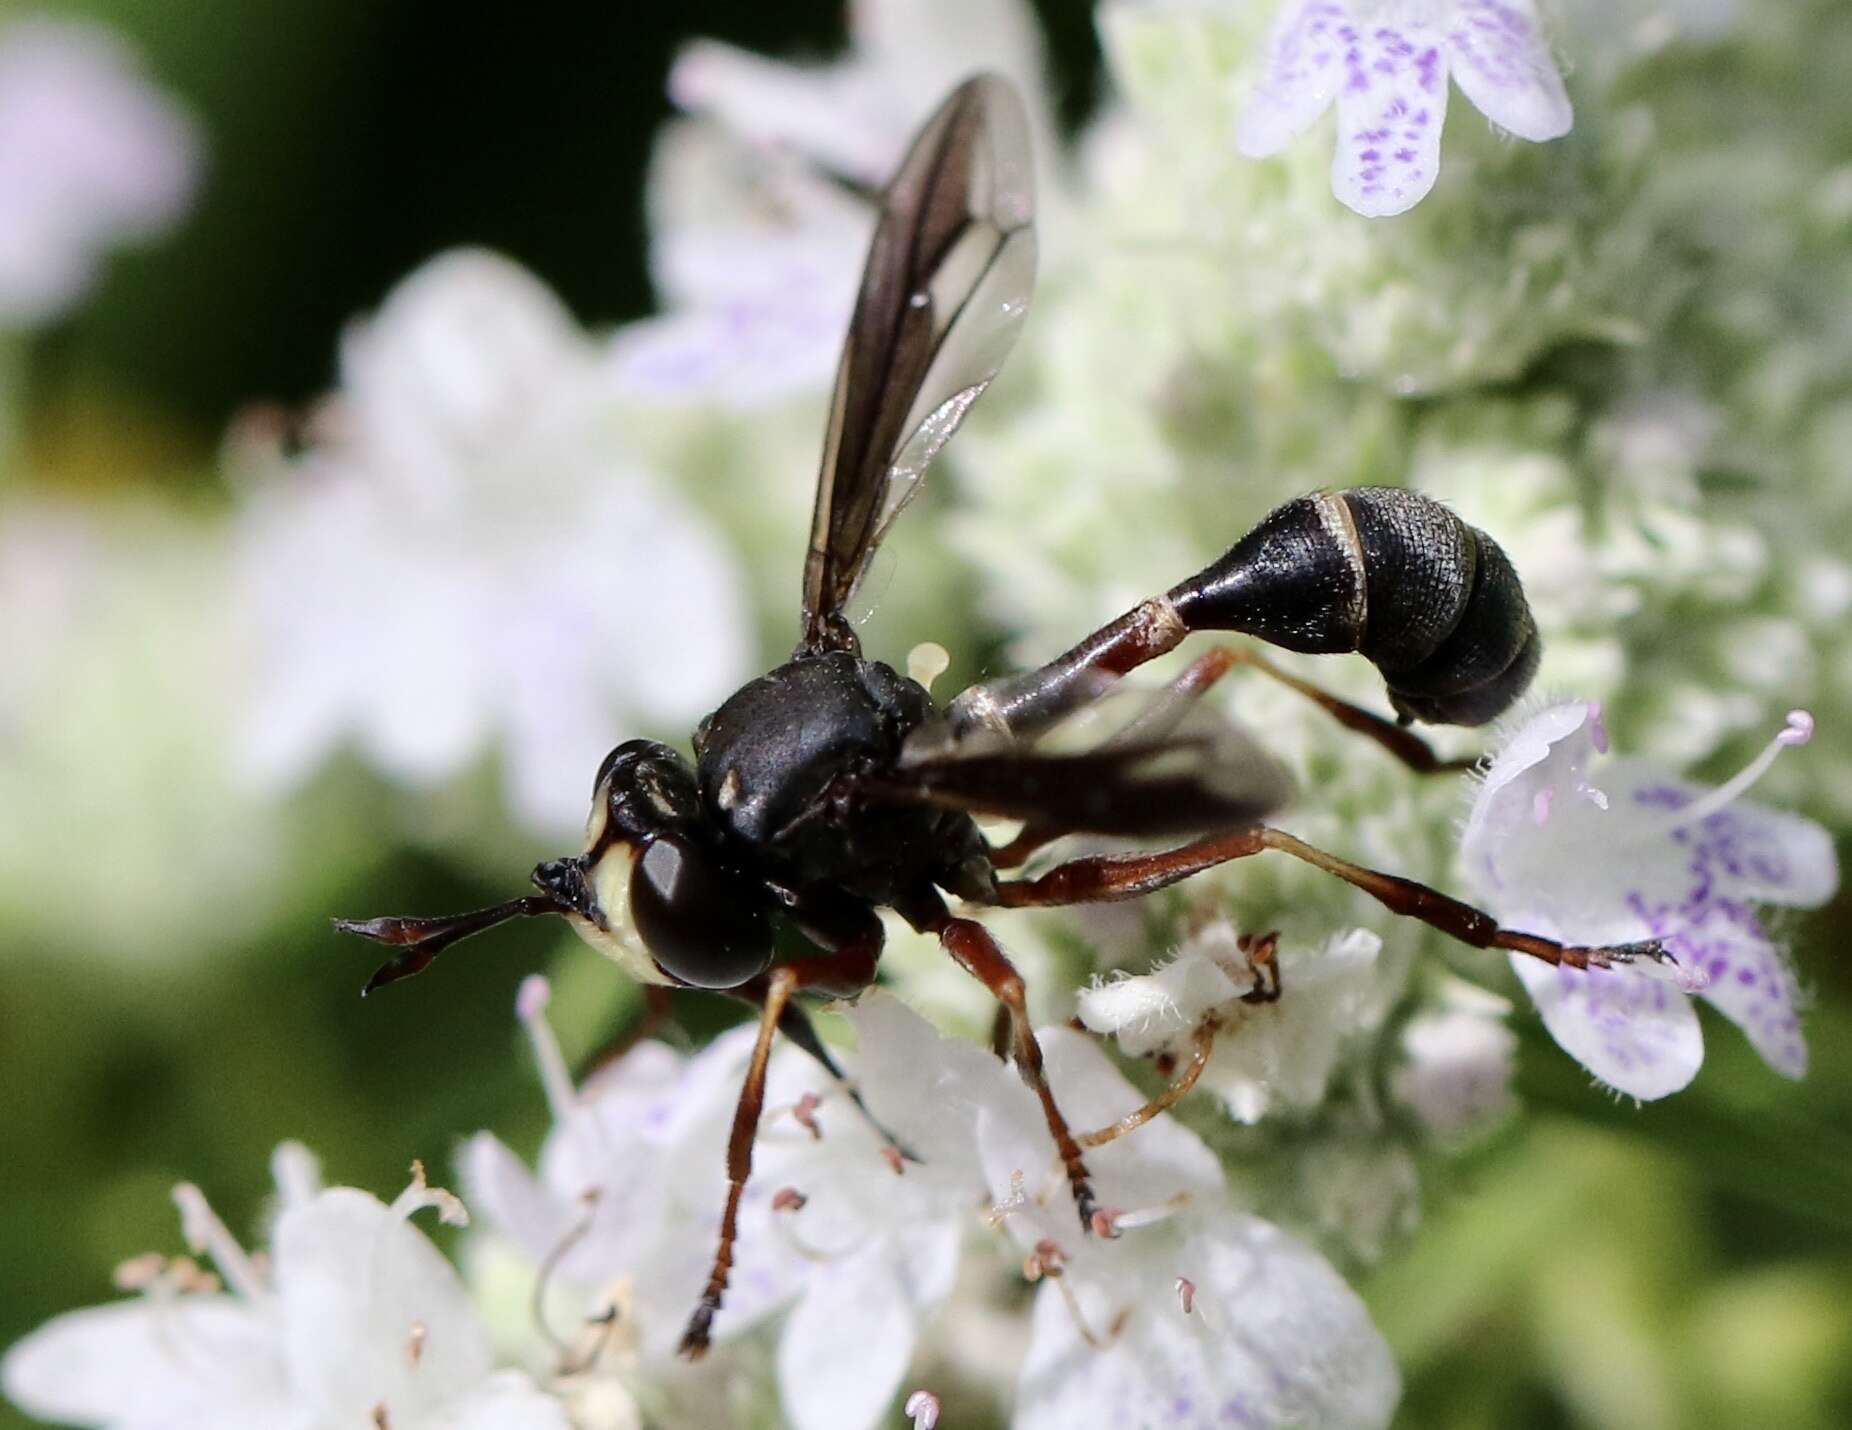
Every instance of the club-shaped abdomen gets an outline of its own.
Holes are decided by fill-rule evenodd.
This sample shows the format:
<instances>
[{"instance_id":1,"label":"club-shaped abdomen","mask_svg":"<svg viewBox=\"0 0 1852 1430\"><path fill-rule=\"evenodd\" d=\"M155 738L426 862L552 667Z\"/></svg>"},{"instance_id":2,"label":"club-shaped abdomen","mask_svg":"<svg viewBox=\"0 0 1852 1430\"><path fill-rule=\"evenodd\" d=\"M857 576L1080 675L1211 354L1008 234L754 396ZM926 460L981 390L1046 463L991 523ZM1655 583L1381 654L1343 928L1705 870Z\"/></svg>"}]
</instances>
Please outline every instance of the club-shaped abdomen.
<instances>
[{"instance_id":1,"label":"club-shaped abdomen","mask_svg":"<svg viewBox=\"0 0 1852 1430\"><path fill-rule=\"evenodd\" d=\"M1180 619L1190 630L1236 630L1284 648L1313 653L1360 652L1378 666L1387 681L1392 705L1404 720L1479 726L1501 714L1522 694L1537 669L1541 645L1520 582L1496 542L1433 500L1403 489L1362 487L1298 498L1274 510L1220 560L1167 593Z\"/></svg>"}]
</instances>

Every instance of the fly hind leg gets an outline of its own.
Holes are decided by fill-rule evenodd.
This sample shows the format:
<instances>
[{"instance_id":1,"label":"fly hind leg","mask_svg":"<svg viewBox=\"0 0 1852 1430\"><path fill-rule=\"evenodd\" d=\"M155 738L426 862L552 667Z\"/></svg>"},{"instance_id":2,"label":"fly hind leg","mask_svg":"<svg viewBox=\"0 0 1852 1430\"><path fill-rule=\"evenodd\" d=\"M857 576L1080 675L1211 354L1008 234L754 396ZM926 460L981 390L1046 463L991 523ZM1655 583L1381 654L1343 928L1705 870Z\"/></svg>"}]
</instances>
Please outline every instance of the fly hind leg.
<instances>
[{"instance_id":1,"label":"fly hind leg","mask_svg":"<svg viewBox=\"0 0 1852 1430\"><path fill-rule=\"evenodd\" d=\"M1221 648L1230 666L1242 665L1260 672L1312 701L1345 728L1377 744L1411 770L1421 774L1457 773L1473 768L1478 759L1442 759L1426 741L1404 726L1338 697L1319 686L1279 668L1251 646Z\"/></svg>"},{"instance_id":2,"label":"fly hind leg","mask_svg":"<svg viewBox=\"0 0 1852 1430\"><path fill-rule=\"evenodd\" d=\"M1327 871L1367 893L1395 913L1416 918L1473 947L1500 949L1575 968L1602 967L1644 959L1669 962L1670 956L1657 939L1612 946L1578 946L1501 926L1490 914L1418 882L1372 870L1330 854L1270 826L1254 825L1155 853L1091 856L1059 865L1037 878L1001 882L997 901L1004 907L1052 906L1131 899L1161 889L1217 865L1270 850L1280 851Z\"/></svg>"},{"instance_id":3,"label":"fly hind leg","mask_svg":"<svg viewBox=\"0 0 1852 1430\"><path fill-rule=\"evenodd\" d=\"M1191 708L1230 671L1242 667L1253 669L1288 687L1320 707L1338 724L1378 745L1412 771L1422 774L1457 773L1474 767L1476 759L1442 759L1427 742L1406 727L1341 698L1278 667L1251 646L1218 645L1198 656L1163 690L1147 709L1104 741L1102 749L1166 737L1188 714ZM1018 869L1034 854L1066 832L1058 827L1030 822L1006 845L993 851L991 862L996 869ZM1022 678L1033 683L1038 675Z\"/></svg>"}]
</instances>

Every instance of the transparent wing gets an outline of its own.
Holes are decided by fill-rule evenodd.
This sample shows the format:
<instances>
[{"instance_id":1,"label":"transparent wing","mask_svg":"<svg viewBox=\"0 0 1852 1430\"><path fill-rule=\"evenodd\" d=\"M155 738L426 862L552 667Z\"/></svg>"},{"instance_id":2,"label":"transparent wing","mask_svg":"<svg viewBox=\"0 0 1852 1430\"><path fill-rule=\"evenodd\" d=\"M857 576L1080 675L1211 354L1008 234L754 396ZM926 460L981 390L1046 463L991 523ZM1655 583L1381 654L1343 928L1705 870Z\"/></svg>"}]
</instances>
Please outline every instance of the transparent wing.
<instances>
[{"instance_id":1,"label":"transparent wing","mask_svg":"<svg viewBox=\"0 0 1852 1430\"><path fill-rule=\"evenodd\" d=\"M820 471L803 592L804 642L813 650L854 644L841 609L894 518L918 488L926 468L997 373L1025 318L1035 269L1032 165L1027 123L1020 101L1005 80L981 74L960 85L921 130L885 193L838 372Z\"/></svg>"}]
</instances>

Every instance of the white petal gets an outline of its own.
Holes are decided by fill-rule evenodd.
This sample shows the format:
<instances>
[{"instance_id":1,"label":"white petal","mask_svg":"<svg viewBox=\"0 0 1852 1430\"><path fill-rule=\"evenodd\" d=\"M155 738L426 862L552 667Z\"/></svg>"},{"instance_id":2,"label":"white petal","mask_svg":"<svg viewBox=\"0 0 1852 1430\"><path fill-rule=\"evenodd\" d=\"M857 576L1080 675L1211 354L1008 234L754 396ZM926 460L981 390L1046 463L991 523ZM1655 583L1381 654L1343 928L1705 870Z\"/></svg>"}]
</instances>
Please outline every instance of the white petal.
<instances>
[{"instance_id":1,"label":"white petal","mask_svg":"<svg viewBox=\"0 0 1852 1430\"><path fill-rule=\"evenodd\" d=\"M291 1382L303 1400L333 1420L345 1416L359 1423L380 1402L393 1406L407 1418L432 1408L445 1396L485 1378L492 1366L489 1341L453 1268L420 1232L372 1196L350 1188L333 1188L279 1218L274 1237L277 1293L285 1323L285 1349ZM406 1350L415 1336L423 1341L415 1370Z\"/></svg>"},{"instance_id":2,"label":"white petal","mask_svg":"<svg viewBox=\"0 0 1852 1430\"><path fill-rule=\"evenodd\" d=\"M1538 960L1513 954L1510 962L1537 1006L1547 1029L1559 1044L1605 1084L1645 1101L1665 1096L1690 1084L1704 1056L1701 1029L1688 997L1666 981L1627 968L1585 970L1547 966Z\"/></svg>"},{"instance_id":3,"label":"white petal","mask_svg":"<svg viewBox=\"0 0 1852 1430\"><path fill-rule=\"evenodd\" d=\"M1440 139L1447 103L1447 67L1444 40L1438 29L1421 19L1401 24L1370 22L1342 27L1347 43L1338 98L1339 136L1332 169L1334 192L1343 203L1364 216L1390 216L1412 207L1432 188L1438 173Z\"/></svg>"},{"instance_id":4,"label":"white petal","mask_svg":"<svg viewBox=\"0 0 1852 1430\"><path fill-rule=\"evenodd\" d=\"M419 1430L467 1430L572 1430L572 1424L562 1404L536 1388L525 1374L517 1371L504 1371L491 1376L454 1403L444 1405Z\"/></svg>"},{"instance_id":5,"label":"white petal","mask_svg":"<svg viewBox=\"0 0 1852 1430\"><path fill-rule=\"evenodd\" d=\"M1702 879L1697 893L1804 908L1819 907L1838 890L1839 870L1831 834L1815 821L1740 798L1696 825L1679 828L1672 836L1680 848L1679 861ZM1661 824L1686 804L1709 793L1707 786L1668 776L1643 759L1617 758L1603 768L1601 781L1619 811L1634 813L1636 825Z\"/></svg>"},{"instance_id":6,"label":"white petal","mask_svg":"<svg viewBox=\"0 0 1852 1430\"><path fill-rule=\"evenodd\" d=\"M1627 894L1638 885L1641 851L1631 849L1623 859L1615 849L1630 831L1623 811L1590 781L1589 767L1598 752L1600 729L1595 707L1579 701L1546 707L1516 723L1478 784L1459 847L1468 886L1507 923L1523 923L1537 916L1563 920L1578 940L1623 939L1646 936L1636 916L1626 913ZM1591 927L1596 922L1609 922L1624 915L1629 930ZM1659 846L1642 846L1648 859L1658 856Z\"/></svg>"},{"instance_id":7,"label":"white petal","mask_svg":"<svg viewBox=\"0 0 1852 1430\"><path fill-rule=\"evenodd\" d=\"M465 1202L485 1226L507 1238L538 1263L563 1244L574 1223L563 1202L549 1193L514 1153L490 1133L475 1134L465 1145L458 1161Z\"/></svg>"},{"instance_id":8,"label":"white petal","mask_svg":"<svg viewBox=\"0 0 1852 1430\"><path fill-rule=\"evenodd\" d=\"M1548 45L1540 29L1531 0L1457 0L1447 37L1454 78L1468 98L1492 121L1522 138L1542 142L1566 134L1572 126L1573 112Z\"/></svg>"},{"instance_id":9,"label":"white petal","mask_svg":"<svg viewBox=\"0 0 1852 1430\"><path fill-rule=\"evenodd\" d=\"M846 1015L857 1036L856 1075L871 1109L893 1133L934 1167L977 1168L973 1126L978 1109L998 1097L1013 1098L1020 1083L989 1051L962 1040L946 1038L917 1013L889 994L871 989Z\"/></svg>"},{"instance_id":10,"label":"white petal","mask_svg":"<svg viewBox=\"0 0 1852 1430\"><path fill-rule=\"evenodd\" d=\"M1266 67L1239 122L1235 143L1240 152L1254 158L1275 153L1308 127L1329 106L1344 72L1343 57L1348 45L1341 32L1354 30L1350 23L1347 5L1336 0L1286 0L1277 17L1268 44Z\"/></svg>"},{"instance_id":11,"label":"white petal","mask_svg":"<svg viewBox=\"0 0 1852 1430\"><path fill-rule=\"evenodd\" d=\"M840 345L850 306L833 293L819 294L811 301L785 301L794 295L775 292L770 279L765 293L721 307L694 310L632 324L625 329L613 351L616 375L622 387L640 396L692 402L712 402L737 411L756 408L821 385L827 378Z\"/></svg>"},{"instance_id":12,"label":"white petal","mask_svg":"<svg viewBox=\"0 0 1852 1430\"><path fill-rule=\"evenodd\" d=\"M1219 1193L1224 1181L1221 1166L1199 1137L1166 1114L1147 1123L1135 1133L1087 1153L1102 1202L1127 1208L1156 1204L1184 1189ZM1126 1080L1095 1041L1069 1028L1044 1028L1037 1033L1044 1052L1050 1087L1076 1133L1107 1125L1140 1108L1148 1099Z\"/></svg>"},{"instance_id":13,"label":"white petal","mask_svg":"<svg viewBox=\"0 0 1852 1430\"><path fill-rule=\"evenodd\" d=\"M342 394L370 441L419 460L419 470L493 446L499 434L530 419L535 406L551 396L562 369L585 355L588 346L564 306L545 284L516 263L490 251L464 249L444 253L426 263L394 288L373 318L351 326L341 345ZM382 481L408 480L412 472L381 470Z\"/></svg>"},{"instance_id":14,"label":"white petal","mask_svg":"<svg viewBox=\"0 0 1852 1430\"><path fill-rule=\"evenodd\" d=\"M807 1289L787 1320L778 1348L778 1372L781 1400L795 1430L863 1430L876 1424L896 1394L911 1358L917 1334L919 1311L883 1248L878 1247L844 1262L813 1269Z\"/></svg>"},{"instance_id":15,"label":"white petal","mask_svg":"<svg viewBox=\"0 0 1852 1430\"><path fill-rule=\"evenodd\" d=\"M789 146L855 178L882 182L905 144L879 87L850 65L808 69L776 61L718 42L702 39L687 46L674 61L667 84L671 99L685 111L714 115L731 128L766 146Z\"/></svg>"},{"instance_id":16,"label":"white petal","mask_svg":"<svg viewBox=\"0 0 1852 1430\"><path fill-rule=\"evenodd\" d=\"M1370 930L1353 929L1332 938L1324 948L1312 951L1296 945L1280 955L1285 994L1279 1001L1252 1006L1235 1004L1204 1073L1203 1085L1221 1096L1237 1121L1256 1122L1277 1103L1306 1108L1320 1103L1345 1045L1379 1027L1400 982L1382 977L1380 937Z\"/></svg>"},{"instance_id":17,"label":"white petal","mask_svg":"<svg viewBox=\"0 0 1852 1430\"><path fill-rule=\"evenodd\" d=\"M796 158L746 145L711 122L670 125L657 142L650 173L648 203L652 234L651 272L666 315L623 327L609 351L617 389L648 397L714 402L739 410L827 385L855 297L856 278L871 228L871 214ZM754 175L750 188L739 181L745 172Z\"/></svg>"},{"instance_id":18,"label":"white petal","mask_svg":"<svg viewBox=\"0 0 1852 1430\"><path fill-rule=\"evenodd\" d=\"M1078 997L1078 1015L1091 1031L1115 1035L1124 1052L1140 1057L1190 1036L1211 1009L1237 998L1241 992L1198 937L1180 951L1177 957L1147 975L1115 977L1082 990Z\"/></svg>"},{"instance_id":19,"label":"white petal","mask_svg":"<svg viewBox=\"0 0 1852 1430\"><path fill-rule=\"evenodd\" d=\"M1082 1311L1096 1335L1129 1309L1120 1336L1102 1351L1087 1345L1058 1289L1048 1285L1036 1296L1031 1347L1018 1385L1018 1430L1062 1430L1085 1425L1161 1426L1195 1430L1235 1426L1361 1430L1388 1424L1401 1390L1392 1357L1358 1298L1322 1258L1269 1224L1230 1212L1210 1218L1160 1266L1154 1264L1138 1284L1080 1287ZM1194 1285L1194 1310L1186 1315L1174 1289L1178 1275Z\"/></svg>"},{"instance_id":20,"label":"white petal","mask_svg":"<svg viewBox=\"0 0 1852 1430\"><path fill-rule=\"evenodd\" d=\"M1042 30L1032 5L1023 0L935 0L930 5L914 0L856 0L849 8L850 29L855 52L866 57L875 71L904 93L917 123L947 91L970 73L977 56L984 67L1009 77L1032 108L1039 106L1044 90Z\"/></svg>"},{"instance_id":21,"label":"white petal","mask_svg":"<svg viewBox=\"0 0 1852 1430\"><path fill-rule=\"evenodd\" d=\"M53 1320L14 1345L0 1364L0 1379L7 1397L31 1415L55 1421L125 1427L129 1430L233 1429L286 1422L287 1388L274 1324L252 1308L228 1296L205 1296L160 1303L147 1300L127 1301L70 1313Z\"/></svg>"}]
</instances>

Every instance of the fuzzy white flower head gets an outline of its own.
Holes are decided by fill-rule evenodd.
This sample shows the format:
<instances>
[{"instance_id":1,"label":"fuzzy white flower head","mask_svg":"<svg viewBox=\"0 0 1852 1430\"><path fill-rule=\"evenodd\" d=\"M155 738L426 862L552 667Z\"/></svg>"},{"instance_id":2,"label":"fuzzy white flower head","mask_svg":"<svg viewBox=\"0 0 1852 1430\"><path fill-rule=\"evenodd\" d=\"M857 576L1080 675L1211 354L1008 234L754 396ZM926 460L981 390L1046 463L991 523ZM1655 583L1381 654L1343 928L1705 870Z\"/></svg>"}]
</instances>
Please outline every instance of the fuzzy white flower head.
<instances>
[{"instance_id":1,"label":"fuzzy white flower head","mask_svg":"<svg viewBox=\"0 0 1852 1430\"><path fill-rule=\"evenodd\" d=\"M308 1427L377 1424L433 1430L567 1430L565 1411L518 1372L495 1370L486 1333L448 1262L408 1221L421 1208L436 1207L445 1221L467 1220L456 1198L424 1184L422 1172L391 1206L352 1188L321 1189L312 1157L296 1144L283 1144L273 1161L282 1202L267 1263L244 1252L192 1185L175 1188L185 1236L194 1252L209 1254L219 1274L213 1277L188 1258L141 1257L120 1269L118 1282L138 1299L66 1314L16 1344L1 1365L7 1396L34 1415L100 1427Z\"/></svg>"},{"instance_id":2,"label":"fuzzy white flower head","mask_svg":"<svg viewBox=\"0 0 1852 1430\"><path fill-rule=\"evenodd\" d=\"M583 335L552 293L511 261L468 250L438 257L405 281L344 341L332 436L297 463L269 473L250 497L240 532L243 577L261 671L243 742L246 767L272 786L302 779L345 739L392 779L420 787L454 776L500 737L514 813L534 829L557 834L582 822L588 777L605 751L634 725L679 731L739 682L750 648L739 578L715 534L689 507L633 464L615 434L603 349Z\"/></svg>"},{"instance_id":3,"label":"fuzzy white flower head","mask_svg":"<svg viewBox=\"0 0 1852 1430\"><path fill-rule=\"evenodd\" d=\"M120 37L99 24L33 18L0 28L0 325L15 326L44 322L70 307L92 285L102 253L116 244L150 239L172 227L186 210L197 187L201 144L191 120L150 84L135 55Z\"/></svg>"},{"instance_id":4,"label":"fuzzy white flower head","mask_svg":"<svg viewBox=\"0 0 1852 1430\"><path fill-rule=\"evenodd\" d=\"M898 1392L923 1321L950 1293L962 1229L982 1194L982 1181L964 1128L931 1122L879 1084L866 1087L869 1106L921 1159L904 1162L813 1059L786 1044L773 1057L728 1292L713 1329L716 1344L733 1341L777 1310L791 1308L778 1335L777 1378L786 1416L800 1430L874 1426ZM541 1012L545 985L529 979L521 1010L535 1039L556 1120L535 1178L495 1137L480 1133L465 1150L466 1184L489 1225L581 1293L581 1310L605 1287L624 1283L645 1377L666 1371L708 1272L726 1189L725 1146L754 1030L739 1028L686 1061L658 1043L643 1044L578 1093L567 1083ZM869 999L857 1016L858 1029L914 1071L903 1098L918 1099L941 1044L927 1024L893 1000ZM843 1326L855 1326L855 1355L843 1355Z\"/></svg>"},{"instance_id":5,"label":"fuzzy white flower head","mask_svg":"<svg viewBox=\"0 0 1852 1430\"><path fill-rule=\"evenodd\" d=\"M875 209L830 175L870 193L884 186L920 122L956 83L981 66L1008 74L1028 98L1038 142L1053 135L1042 84L1039 38L1033 13L1019 0L865 0L849 7L851 52L834 65L794 66L714 41L695 41L680 54L669 75L669 97L696 122L669 127L658 144L650 181L652 269L666 314L626 328L620 346L620 370L627 387L642 395L747 407L823 386L834 371Z\"/></svg>"},{"instance_id":6,"label":"fuzzy white flower head","mask_svg":"<svg viewBox=\"0 0 1852 1430\"><path fill-rule=\"evenodd\" d=\"M1255 1123L1277 1106L1304 1108L1319 1104L1346 1044L1379 1028L1398 986L1377 977L1381 938L1366 929L1352 929L1332 938L1322 950L1307 953L1289 945L1279 952L1281 997L1270 1001L1255 999L1255 974L1243 966L1254 941L1239 938L1231 925L1219 919L1186 942L1175 958L1149 974L1116 977L1097 983L1079 995L1079 1016L1091 1031L1115 1036L1122 1050L1135 1057L1163 1053L1186 1062L1205 1029L1216 1036L1198 1085L1218 1093L1237 1122Z\"/></svg>"},{"instance_id":7,"label":"fuzzy white flower head","mask_svg":"<svg viewBox=\"0 0 1852 1430\"><path fill-rule=\"evenodd\" d=\"M1236 143L1243 154L1260 158L1277 152L1309 127L1336 100L1339 136L1332 172L1333 191L1344 204L1367 217L1402 213L1425 197L1438 177L1440 137L1447 107L1449 74L1484 115L1517 136L1537 142L1557 138L1570 130L1573 113L1530 0L1285 0L1270 37L1265 71L1240 123Z\"/></svg>"},{"instance_id":8,"label":"fuzzy white flower head","mask_svg":"<svg viewBox=\"0 0 1852 1430\"><path fill-rule=\"evenodd\" d=\"M1467 877L1490 912L1508 925L1579 944L1614 944L1659 938L1677 961L1672 982L1660 970L1554 968L1515 954L1511 960L1554 1038L1602 1081L1637 1098L1660 1098L1689 1084L1702 1060L1702 1035L1686 989L1698 993L1741 1028L1769 1065L1787 1077L1803 1076L1807 1062L1795 976L1754 913L1756 903L1813 908L1829 898L1839 883L1836 858L1828 832L1813 822L1738 798L1784 748L1807 740L1812 719L1797 711L1756 762L1719 789L1705 789L1638 759L1616 758L1593 770L1608 745L1597 706L1573 701L1539 709L1517 722L1478 786L1460 845Z\"/></svg>"},{"instance_id":9,"label":"fuzzy white flower head","mask_svg":"<svg viewBox=\"0 0 1852 1430\"><path fill-rule=\"evenodd\" d=\"M1035 1430L1091 1424L1163 1424L1189 1430L1223 1425L1357 1427L1388 1425L1399 1395L1399 1379L1388 1349L1357 1297L1323 1258L1276 1227L1230 1207L1217 1160L1201 1140L1164 1115L1087 1155L1110 1237L1079 1235L1049 1136L1031 1096L998 1069L974 1119L978 1145L1004 1227L1029 1252L1024 1271L1041 1282L1033 1312L1031 1345L1018 1382L1015 1425ZM1054 1094L1077 1126L1107 1126L1144 1101L1083 1035L1057 1028L1040 1032Z\"/></svg>"}]
</instances>

